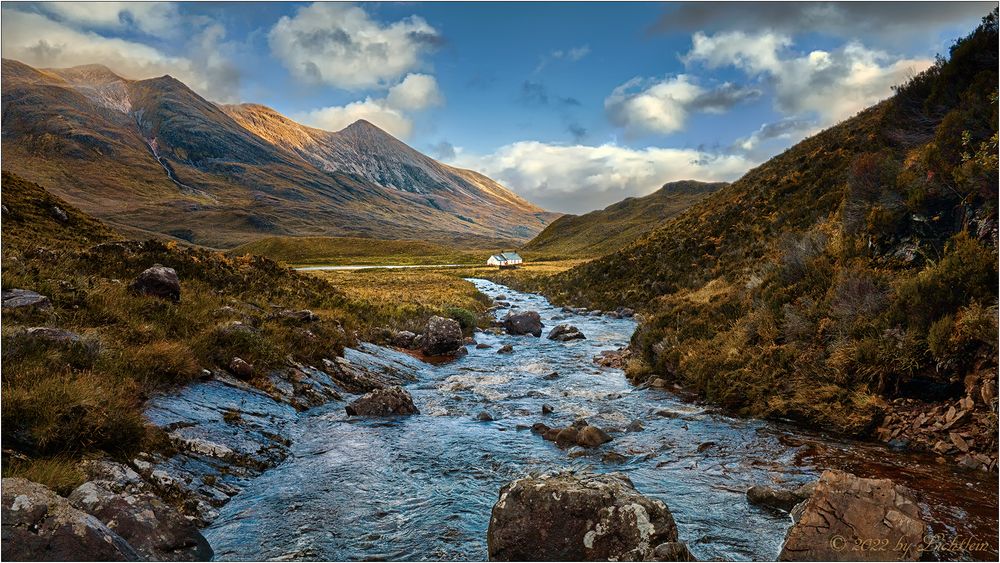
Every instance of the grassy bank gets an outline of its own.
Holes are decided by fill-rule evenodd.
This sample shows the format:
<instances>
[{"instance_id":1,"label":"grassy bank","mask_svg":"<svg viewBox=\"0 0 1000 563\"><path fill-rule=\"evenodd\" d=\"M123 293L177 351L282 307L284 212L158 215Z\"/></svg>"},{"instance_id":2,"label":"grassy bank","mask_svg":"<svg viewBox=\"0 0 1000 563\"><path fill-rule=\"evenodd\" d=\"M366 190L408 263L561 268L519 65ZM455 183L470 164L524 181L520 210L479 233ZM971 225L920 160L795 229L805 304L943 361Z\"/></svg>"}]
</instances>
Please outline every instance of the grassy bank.
<instances>
[{"instance_id":1,"label":"grassy bank","mask_svg":"<svg viewBox=\"0 0 1000 563\"><path fill-rule=\"evenodd\" d=\"M85 456L110 455L128 459L138 451L156 447L158 433L148 430L141 413L146 396L197 380L204 370L225 370L235 356L255 366L250 383L268 392L268 371L285 367L289 360L316 365L354 343L355 334L372 337L380 326L418 328L432 313L455 317L471 328L488 304L472 285L456 277L427 272L373 272L320 275L301 274L265 257L231 255L159 241L127 241L109 227L69 206L39 186L9 174L3 174L3 289L27 289L48 297L50 306L3 310L2 420L5 476L23 476L67 492L82 479L75 462ZM128 288L133 278L155 263L175 269L182 285L179 303L137 294ZM28 327L48 327L74 332L80 339L60 341L28 334ZM282 312L311 309L319 319L305 322Z\"/></svg>"},{"instance_id":2,"label":"grassy bank","mask_svg":"<svg viewBox=\"0 0 1000 563\"><path fill-rule=\"evenodd\" d=\"M249 254L264 256L280 262L296 266L321 265L403 265L476 264L484 262L492 251L438 244L433 242L413 240L385 240L351 237L270 237L237 247L227 252L231 257Z\"/></svg>"}]
</instances>

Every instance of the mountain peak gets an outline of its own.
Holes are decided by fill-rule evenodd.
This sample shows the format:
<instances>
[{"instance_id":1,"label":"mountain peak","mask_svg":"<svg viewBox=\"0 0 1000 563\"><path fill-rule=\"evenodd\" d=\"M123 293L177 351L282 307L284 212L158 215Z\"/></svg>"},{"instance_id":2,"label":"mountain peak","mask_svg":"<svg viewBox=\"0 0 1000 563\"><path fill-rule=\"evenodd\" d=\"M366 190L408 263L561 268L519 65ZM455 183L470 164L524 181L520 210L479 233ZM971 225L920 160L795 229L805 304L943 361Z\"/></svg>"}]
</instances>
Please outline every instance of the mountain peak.
<instances>
[{"instance_id":1,"label":"mountain peak","mask_svg":"<svg viewBox=\"0 0 1000 563\"><path fill-rule=\"evenodd\" d=\"M376 125L364 119L359 119L337 132L340 134L376 136L383 136L395 139L396 138Z\"/></svg>"}]
</instances>

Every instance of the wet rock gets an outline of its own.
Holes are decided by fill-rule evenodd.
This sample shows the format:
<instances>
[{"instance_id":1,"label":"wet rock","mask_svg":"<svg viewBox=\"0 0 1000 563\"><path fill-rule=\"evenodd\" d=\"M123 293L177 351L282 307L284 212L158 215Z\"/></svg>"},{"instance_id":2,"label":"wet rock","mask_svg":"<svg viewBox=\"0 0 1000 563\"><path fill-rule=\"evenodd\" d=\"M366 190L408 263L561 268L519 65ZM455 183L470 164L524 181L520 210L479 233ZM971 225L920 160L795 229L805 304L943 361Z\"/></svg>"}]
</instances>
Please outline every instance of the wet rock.
<instances>
[{"instance_id":1,"label":"wet rock","mask_svg":"<svg viewBox=\"0 0 1000 563\"><path fill-rule=\"evenodd\" d=\"M238 357L234 357L229 364L228 368L231 373L239 379L246 380L252 379L254 375L254 367L244 360Z\"/></svg>"},{"instance_id":2,"label":"wet rock","mask_svg":"<svg viewBox=\"0 0 1000 563\"><path fill-rule=\"evenodd\" d=\"M567 324L560 324L552 329L547 336L548 339L563 342L581 339L586 339L585 335L575 326Z\"/></svg>"},{"instance_id":3,"label":"wet rock","mask_svg":"<svg viewBox=\"0 0 1000 563\"><path fill-rule=\"evenodd\" d=\"M536 311L527 311L525 312L510 314L503 319L503 326L507 333L513 335L525 335L529 334L540 338L543 326L540 316Z\"/></svg>"},{"instance_id":4,"label":"wet rock","mask_svg":"<svg viewBox=\"0 0 1000 563\"><path fill-rule=\"evenodd\" d=\"M509 354L514 352L514 350L513 346L509 344L506 344L502 346L497 350L498 355L499 354Z\"/></svg>"},{"instance_id":5,"label":"wet rock","mask_svg":"<svg viewBox=\"0 0 1000 563\"><path fill-rule=\"evenodd\" d=\"M554 412L554 407L548 404L543 404L541 410L542 414L550 414L550 413Z\"/></svg>"},{"instance_id":6,"label":"wet rock","mask_svg":"<svg viewBox=\"0 0 1000 563\"><path fill-rule=\"evenodd\" d=\"M700 444L697 448L697 453L702 453L716 446L716 442L708 441Z\"/></svg>"},{"instance_id":7,"label":"wet rock","mask_svg":"<svg viewBox=\"0 0 1000 563\"><path fill-rule=\"evenodd\" d=\"M508 296L504 294L501 294L494 297L494 300L499 301L504 301L508 299Z\"/></svg>"},{"instance_id":8,"label":"wet rock","mask_svg":"<svg viewBox=\"0 0 1000 563\"><path fill-rule=\"evenodd\" d=\"M485 422L492 421L496 420L489 412L485 411L481 411L477 416L477 420Z\"/></svg>"},{"instance_id":9,"label":"wet rock","mask_svg":"<svg viewBox=\"0 0 1000 563\"><path fill-rule=\"evenodd\" d=\"M463 340L463 344L466 345L476 345L479 343L472 337L465 337Z\"/></svg>"},{"instance_id":10,"label":"wet rock","mask_svg":"<svg viewBox=\"0 0 1000 563\"><path fill-rule=\"evenodd\" d=\"M121 490L128 486L116 481L99 480L86 482L73 491L68 499L73 506L96 517L128 542L144 559L162 561L207 561L212 558L213 550L194 524L152 493L132 490Z\"/></svg>"},{"instance_id":11,"label":"wet rock","mask_svg":"<svg viewBox=\"0 0 1000 563\"><path fill-rule=\"evenodd\" d=\"M561 429L557 429L558 431L555 435L554 441L560 446L567 447L577 444L579 436L579 431L572 426Z\"/></svg>"},{"instance_id":12,"label":"wet rock","mask_svg":"<svg viewBox=\"0 0 1000 563\"><path fill-rule=\"evenodd\" d=\"M552 372L548 374L547 374L542 378L545 380L554 380L559 378L560 376L558 372Z\"/></svg>"},{"instance_id":13,"label":"wet rock","mask_svg":"<svg viewBox=\"0 0 1000 563\"><path fill-rule=\"evenodd\" d=\"M70 502L44 486L21 478L3 478L1 487L2 491L2 546L0 554L5 561L77 561L81 560L106 561L138 561L143 558L128 542L94 516L73 507Z\"/></svg>"},{"instance_id":14,"label":"wet rock","mask_svg":"<svg viewBox=\"0 0 1000 563\"><path fill-rule=\"evenodd\" d=\"M793 511L800 513L798 519L787 535L778 559L782 561L820 560L831 561L862 560L892 560L915 561L922 555L915 548L910 550L894 549L897 545L920 546L927 530L915 499L909 490L886 479L864 479L843 471L829 470L823 473L809 498ZM865 540L887 541L888 551L854 551L850 548ZM835 538L842 538L844 543L840 544Z\"/></svg>"},{"instance_id":15,"label":"wet rock","mask_svg":"<svg viewBox=\"0 0 1000 563\"><path fill-rule=\"evenodd\" d=\"M546 425L542 423L536 423L532 425L531 430L533 433L544 434L552 429Z\"/></svg>"},{"instance_id":16,"label":"wet rock","mask_svg":"<svg viewBox=\"0 0 1000 563\"><path fill-rule=\"evenodd\" d=\"M603 430L594 426L589 425L582 428L578 433L576 441L577 445L589 448L597 447L612 440L611 436Z\"/></svg>"},{"instance_id":17,"label":"wet rock","mask_svg":"<svg viewBox=\"0 0 1000 563\"><path fill-rule=\"evenodd\" d=\"M620 307L615 310L621 318L629 318L633 317L635 313L633 309L626 307Z\"/></svg>"},{"instance_id":18,"label":"wet rock","mask_svg":"<svg viewBox=\"0 0 1000 563\"><path fill-rule=\"evenodd\" d=\"M789 512L798 504L807 499L812 493L816 483L810 483L794 489L783 489L760 485L751 487L746 494L748 502L752 504Z\"/></svg>"},{"instance_id":19,"label":"wet rock","mask_svg":"<svg viewBox=\"0 0 1000 563\"><path fill-rule=\"evenodd\" d=\"M629 348L625 347L617 350L605 350L593 358L593 362L603 367L618 369L624 369L632 354Z\"/></svg>"},{"instance_id":20,"label":"wet rock","mask_svg":"<svg viewBox=\"0 0 1000 563\"><path fill-rule=\"evenodd\" d=\"M48 297L44 296L33 291L22 289L2 290L2 307L4 310L25 309L46 309L51 308L51 303Z\"/></svg>"},{"instance_id":21,"label":"wet rock","mask_svg":"<svg viewBox=\"0 0 1000 563\"><path fill-rule=\"evenodd\" d=\"M410 349L414 346L414 341L417 335L410 331L399 331L391 336L390 342L393 346L406 349Z\"/></svg>"},{"instance_id":22,"label":"wet rock","mask_svg":"<svg viewBox=\"0 0 1000 563\"><path fill-rule=\"evenodd\" d=\"M452 355L464 346L462 330L458 321L437 316L433 316L429 319L420 344L421 351L428 356Z\"/></svg>"},{"instance_id":23,"label":"wet rock","mask_svg":"<svg viewBox=\"0 0 1000 563\"><path fill-rule=\"evenodd\" d=\"M383 416L419 414L419 410L415 406L409 393L399 386L393 386L374 390L357 399L345 407L347 414L351 416Z\"/></svg>"},{"instance_id":24,"label":"wet rock","mask_svg":"<svg viewBox=\"0 0 1000 563\"><path fill-rule=\"evenodd\" d=\"M626 428L626 432L640 432L644 430L644 427L640 419L634 419Z\"/></svg>"},{"instance_id":25,"label":"wet rock","mask_svg":"<svg viewBox=\"0 0 1000 563\"><path fill-rule=\"evenodd\" d=\"M477 348L475 349L490 349L492 346L486 343L477 343L475 347Z\"/></svg>"},{"instance_id":26,"label":"wet rock","mask_svg":"<svg viewBox=\"0 0 1000 563\"><path fill-rule=\"evenodd\" d=\"M656 545L677 541L677 529L670 511L662 501L645 497L636 490L627 476L619 473L600 475L562 474L523 478L504 486L492 511L487 537L488 557L493 561L555 560L572 561L590 561L603 560L636 561L652 559Z\"/></svg>"},{"instance_id":27,"label":"wet rock","mask_svg":"<svg viewBox=\"0 0 1000 563\"><path fill-rule=\"evenodd\" d=\"M172 300L176 302L180 300L181 287L175 269L156 264L141 273L129 286L132 291L139 294Z\"/></svg>"},{"instance_id":28,"label":"wet rock","mask_svg":"<svg viewBox=\"0 0 1000 563\"><path fill-rule=\"evenodd\" d=\"M625 462L628 459L623 455L617 452L612 451L604 454L601 459L605 463L613 463L617 464Z\"/></svg>"}]
</instances>

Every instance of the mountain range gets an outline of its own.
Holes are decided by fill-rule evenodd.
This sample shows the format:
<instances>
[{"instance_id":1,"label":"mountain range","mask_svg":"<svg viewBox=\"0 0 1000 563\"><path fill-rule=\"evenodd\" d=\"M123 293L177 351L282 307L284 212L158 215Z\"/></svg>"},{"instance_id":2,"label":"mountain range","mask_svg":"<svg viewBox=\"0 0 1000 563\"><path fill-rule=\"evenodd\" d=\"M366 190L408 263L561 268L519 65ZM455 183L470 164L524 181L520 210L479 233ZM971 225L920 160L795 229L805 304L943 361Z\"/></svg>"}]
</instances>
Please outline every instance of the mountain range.
<instances>
[{"instance_id":1,"label":"mountain range","mask_svg":"<svg viewBox=\"0 0 1000 563\"><path fill-rule=\"evenodd\" d=\"M79 208L126 230L165 234L207 246L230 247L266 236L357 236L389 239L472 240L528 240L558 216L531 204L484 175L442 164L418 152L367 121L359 121L336 133L304 126L263 105L219 105L206 100L170 75L146 80L126 80L100 64L61 69L37 69L13 60L2 60L3 100L2 128L4 169L41 184Z\"/></svg>"}]
</instances>

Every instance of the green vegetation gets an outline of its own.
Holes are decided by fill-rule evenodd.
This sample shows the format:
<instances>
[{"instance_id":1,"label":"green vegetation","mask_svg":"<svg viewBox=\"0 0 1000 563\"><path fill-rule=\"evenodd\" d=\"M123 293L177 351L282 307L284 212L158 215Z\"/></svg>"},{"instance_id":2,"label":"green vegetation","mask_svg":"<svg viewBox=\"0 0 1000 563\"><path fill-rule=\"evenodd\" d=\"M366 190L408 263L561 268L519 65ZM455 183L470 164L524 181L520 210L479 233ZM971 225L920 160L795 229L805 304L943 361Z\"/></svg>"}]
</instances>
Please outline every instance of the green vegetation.
<instances>
[{"instance_id":1,"label":"green vegetation","mask_svg":"<svg viewBox=\"0 0 1000 563\"><path fill-rule=\"evenodd\" d=\"M310 274L330 282L349 298L349 308L355 317L365 319L365 338L377 340L383 336L383 329L408 330L418 333L422 331L428 318L434 315L457 319L467 334L471 334L472 328L485 322L485 313L491 302L487 296L476 290L475 286L447 270L419 269L334 271L315 271Z\"/></svg>"},{"instance_id":2,"label":"green vegetation","mask_svg":"<svg viewBox=\"0 0 1000 563\"><path fill-rule=\"evenodd\" d=\"M896 96L794 146L660 227L635 245L546 279L534 279L555 302L569 302L604 309L625 304L643 309L643 323L631 342L639 357L628 373L636 381L655 376L678 381L736 412L757 416L793 418L854 434L870 430L886 400L905 395L954 399L967 375L990 377L997 364L997 16L995 10L974 33L956 43L948 58L898 88Z\"/></svg>"},{"instance_id":3,"label":"green vegetation","mask_svg":"<svg viewBox=\"0 0 1000 563\"><path fill-rule=\"evenodd\" d=\"M680 213L726 185L725 183L706 183L694 181L681 181L666 184L654 193L640 198L628 198L601 210L591 212L581 216L566 215L556 220L521 249L525 257L535 260L556 260L568 258L594 258L624 248L654 229L662 223Z\"/></svg>"},{"instance_id":4,"label":"green vegetation","mask_svg":"<svg viewBox=\"0 0 1000 563\"><path fill-rule=\"evenodd\" d=\"M430 242L413 240L385 240L349 237L270 237L242 245L229 251L229 255L238 256L252 254L262 256L293 265L410 265L433 264L482 264L490 254L490 250L458 250L453 247Z\"/></svg>"}]
</instances>

